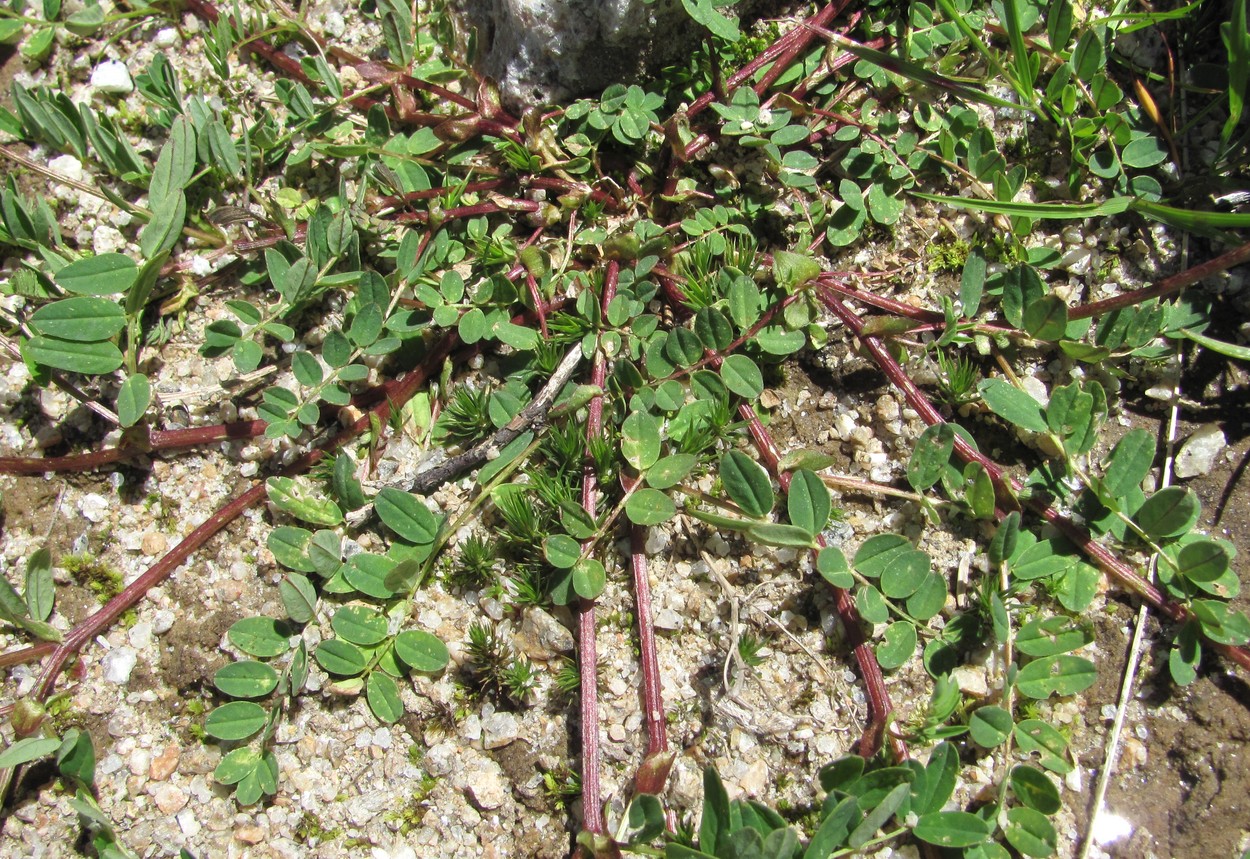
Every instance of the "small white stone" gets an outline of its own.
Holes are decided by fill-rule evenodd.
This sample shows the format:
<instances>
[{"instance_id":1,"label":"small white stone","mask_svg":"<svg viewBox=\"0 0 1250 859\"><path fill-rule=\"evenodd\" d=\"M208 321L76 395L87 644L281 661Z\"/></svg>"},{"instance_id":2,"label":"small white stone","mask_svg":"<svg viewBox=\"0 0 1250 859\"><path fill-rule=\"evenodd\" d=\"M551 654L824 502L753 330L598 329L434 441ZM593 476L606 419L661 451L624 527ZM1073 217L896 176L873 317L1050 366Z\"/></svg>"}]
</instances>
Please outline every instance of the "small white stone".
<instances>
[{"instance_id":1,"label":"small white stone","mask_svg":"<svg viewBox=\"0 0 1250 859\"><path fill-rule=\"evenodd\" d=\"M90 78L90 85L101 92L115 94L129 94L134 87L130 74L125 64L116 60L105 60L95 67Z\"/></svg>"},{"instance_id":2,"label":"small white stone","mask_svg":"<svg viewBox=\"0 0 1250 859\"><path fill-rule=\"evenodd\" d=\"M1049 395L1045 385L1041 380L1031 376L1027 376L1021 379L1021 388L1039 403L1045 407L1048 403Z\"/></svg>"},{"instance_id":3,"label":"small white stone","mask_svg":"<svg viewBox=\"0 0 1250 859\"><path fill-rule=\"evenodd\" d=\"M760 796L768 785L768 767L764 760L755 760L739 778L738 782L744 794L748 796Z\"/></svg>"},{"instance_id":4,"label":"small white stone","mask_svg":"<svg viewBox=\"0 0 1250 859\"><path fill-rule=\"evenodd\" d=\"M470 799L477 808L484 811L499 808L509 798L509 791L507 785L503 782L499 769L495 767L484 767L472 773L468 783L467 791Z\"/></svg>"},{"instance_id":5,"label":"small white stone","mask_svg":"<svg viewBox=\"0 0 1250 859\"><path fill-rule=\"evenodd\" d=\"M125 248L125 237L114 227L103 223L92 232L92 249L97 254L119 252Z\"/></svg>"},{"instance_id":6,"label":"small white stone","mask_svg":"<svg viewBox=\"0 0 1250 859\"><path fill-rule=\"evenodd\" d=\"M173 28L163 28L157 32L153 38L153 43L156 48L170 48L176 46L180 40L177 30Z\"/></svg>"},{"instance_id":7,"label":"small white stone","mask_svg":"<svg viewBox=\"0 0 1250 859\"><path fill-rule=\"evenodd\" d=\"M158 635L163 634L171 629L175 621L175 614L171 611L167 609L161 609L155 613L152 624L152 632Z\"/></svg>"},{"instance_id":8,"label":"small white stone","mask_svg":"<svg viewBox=\"0 0 1250 859\"><path fill-rule=\"evenodd\" d=\"M137 654L131 647L117 647L102 658L102 663L105 673L105 678L108 682L123 686L128 683L132 672L137 662Z\"/></svg>"},{"instance_id":9,"label":"small white stone","mask_svg":"<svg viewBox=\"0 0 1250 859\"><path fill-rule=\"evenodd\" d=\"M75 157L71 155L61 155L49 161L48 166L54 172L70 180L81 182L86 181L82 163Z\"/></svg>"},{"instance_id":10,"label":"small white stone","mask_svg":"<svg viewBox=\"0 0 1250 859\"><path fill-rule=\"evenodd\" d=\"M960 666L952 671L951 676L958 686L960 691L975 698L984 698L988 693L988 686L984 669L971 666Z\"/></svg>"},{"instance_id":11,"label":"small white stone","mask_svg":"<svg viewBox=\"0 0 1250 859\"><path fill-rule=\"evenodd\" d=\"M83 516L93 523L99 523L106 518L109 508L109 500L100 495L93 492L82 497L79 502L79 509Z\"/></svg>"},{"instance_id":12,"label":"small white stone","mask_svg":"<svg viewBox=\"0 0 1250 859\"><path fill-rule=\"evenodd\" d=\"M482 720L482 731L483 747L488 750L500 748L513 742L519 737L519 726L516 716L508 712L496 712Z\"/></svg>"},{"instance_id":13,"label":"small white stone","mask_svg":"<svg viewBox=\"0 0 1250 859\"><path fill-rule=\"evenodd\" d=\"M128 640L131 646L137 650L141 650L152 643L153 629L152 624L145 622L141 622L136 624L127 633Z\"/></svg>"},{"instance_id":14,"label":"small white stone","mask_svg":"<svg viewBox=\"0 0 1250 859\"><path fill-rule=\"evenodd\" d=\"M196 836L202 827L196 818L193 810L189 809L185 809L176 815L176 819L183 834L188 837Z\"/></svg>"},{"instance_id":15,"label":"small white stone","mask_svg":"<svg viewBox=\"0 0 1250 859\"><path fill-rule=\"evenodd\" d=\"M1216 459L1226 446L1226 439L1218 424L1204 424L1185 442L1175 460L1174 471L1177 478L1186 479L1209 473Z\"/></svg>"}]
</instances>

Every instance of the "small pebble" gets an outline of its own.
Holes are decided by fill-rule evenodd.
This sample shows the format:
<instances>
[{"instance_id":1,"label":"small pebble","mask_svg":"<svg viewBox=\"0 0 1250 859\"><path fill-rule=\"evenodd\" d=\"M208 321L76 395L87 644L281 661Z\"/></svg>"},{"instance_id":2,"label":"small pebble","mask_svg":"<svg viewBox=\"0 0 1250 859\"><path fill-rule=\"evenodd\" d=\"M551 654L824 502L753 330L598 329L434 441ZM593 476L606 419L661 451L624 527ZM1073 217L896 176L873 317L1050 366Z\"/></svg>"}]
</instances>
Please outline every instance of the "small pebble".
<instances>
[{"instance_id":1,"label":"small pebble","mask_svg":"<svg viewBox=\"0 0 1250 859\"><path fill-rule=\"evenodd\" d=\"M1186 479L1207 474L1211 471L1216 459L1226 446L1226 438L1218 424L1209 423L1202 426L1184 442L1179 453L1175 458L1174 471L1177 478Z\"/></svg>"},{"instance_id":2,"label":"small pebble","mask_svg":"<svg viewBox=\"0 0 1250 859\"><path fill-rule=\"evenodd\" d=\"M152 557L164 553L168 545L168 541L164 534L157 532L149 532L143 535L141 546L141 550L145 556Z\"/></svg>"},{"instance_id":3,"label":"small pebble","mask_svg":"<svg viewBox=\"0 0 1250 859\"><path fill-rule=\"evenodd\" d=\"M148 772L150 779L157 782L167 780L177 768L180 755L180 750L177 744L170 744L165 750L151 760Z\"/></svg>"},{"instance_id":4,"label":"small pebble","mask_svg":"<svg viewBox=\"0 0 1250 859\"><path fill-rule=\"evenodd\" d=\"M107 681L118 685L124 685L128 683L132 672L137 662L137 654L131 647L117 647L102 658L102 663Z\"/></svg>"},{"instance_id":5,"label":"small pebble","mask_svg":"<svg viewBox=\"0 0 1250 859\"><path fill-rule=\"evenodd\" d=\"M91 75L90 82L91 86L101 92L122 95L129 94L134 88L130 73L125 64L116 60L105 60L95 67Z\"/></svg>"},{"instance_id":6,"label":"small pebble","mask_svg":"<svg viewBox=\"0 0 1250 859\"><path fill-rule=\"evenodd\" d=\"M85 518L94 523L99 523L105 519L109 510L110 502L100 494L90 493L79 499L79 509Z\"/></svg>"},{"instance_id":7,"label":"small pebble","mask_svg":"<svg viewBox=\"0 0 1250 859\"><path fill-rule=\"evenodd\" d=\"M153 800L158 809L167 816L176 814L186 806L188 801L188 796L182 789L170 784L162 784L153 791Z\"/></svg>"}]
</instances>

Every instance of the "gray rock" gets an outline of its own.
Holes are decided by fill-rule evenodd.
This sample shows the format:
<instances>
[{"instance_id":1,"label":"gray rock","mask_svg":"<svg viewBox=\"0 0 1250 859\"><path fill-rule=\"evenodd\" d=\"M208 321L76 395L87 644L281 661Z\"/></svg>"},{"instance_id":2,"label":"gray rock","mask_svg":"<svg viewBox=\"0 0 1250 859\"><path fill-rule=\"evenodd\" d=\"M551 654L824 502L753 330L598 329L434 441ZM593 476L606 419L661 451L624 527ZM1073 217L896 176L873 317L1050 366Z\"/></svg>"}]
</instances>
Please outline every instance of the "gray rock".
<instances>
[{"instance_id":1,"label":"gray rock","mask_svg":"<svg viewBox=\"0 0 1250 859\"><path fill-rule=\"evenodd\" d=\"M513 742L519 737L519 724L515 715L509 712L496 712L482 719L482 735L483 747L488 750L500 748Z\"/></svg>"},{"instance_id":2,"label":"gray rock","mask_svg":"<svg viewBox=\"0 0 1250 859\"><path fill-rule=\"evenodd\" d=\"M549 613L540 608L531 608L526 611L520 629L515 638L516 645L531 659L546 661L553 659L562 653L573 651L575 643L571 632Z\"/></svg>"},{"instance_id":3,"label":"gray rock","mask_svg":"<svg viewBox=\"0 0 1250 859\"><path fill-rule=\"evenodd\" d=\"M1222 452L1226 445L1226 439L1218 424L1205 424L1186 440L1174 461L1174 471L1177 478L1186 479L1209 473L1217 456Z\"/></svg>"},{"instance_id":4,"label":"gray rock","mask_svg":"<svg viewBox=\"0 0 1250 859\"><path fill-rule=\"evenodd\" d=\"M455 0L465 26L477 31L478 70L498 82L505 107L518 112L526 106L560 101L577 96L596 94L610 84L635 80L647 69L670 63L689 53L691 45L705 34L703 28L688 18L678 0L657 0L652 4L639 0Z\"/></svg>"}]
</instances>

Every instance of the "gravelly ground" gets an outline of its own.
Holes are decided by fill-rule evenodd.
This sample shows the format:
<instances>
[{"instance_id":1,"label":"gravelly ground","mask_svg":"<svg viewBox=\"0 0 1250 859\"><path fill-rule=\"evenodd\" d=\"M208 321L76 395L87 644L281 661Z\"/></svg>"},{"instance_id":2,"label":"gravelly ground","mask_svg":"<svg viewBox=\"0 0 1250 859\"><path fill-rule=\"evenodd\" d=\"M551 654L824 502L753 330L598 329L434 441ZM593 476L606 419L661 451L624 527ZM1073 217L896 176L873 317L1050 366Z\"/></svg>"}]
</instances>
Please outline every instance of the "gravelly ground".
<instances>
[{"instance_id":1,"label":"gravelly ground","mask_svg":"<svg viewBox=\"0 0 1250 859\"><path fill-rule=\"evenodd\" d=\"M222 752L198 739L215 669L234 658L223 637L234 620L257 613L281 614L277 567L264 542L279 514L259 509L246 514L88 650L59 719L89 730L97 743L99 801L129 847L144 856L289 856L562 856L578 803L563 804L544 784L577 769L575 708L555 690L552 674L572 645L570 617L536 610L507 614L487 596L433 586L421 592L414 610L421 625L447 641L457 664L464 660L467 626L485 614L500 620L508 640L546 669L534 702L514 713L485 703L455 723L454 668L436 678L419 677L403 692L406 716L394 727L379 727L362 700L332 695L322 674L281 727L276 750L283 773L279 795L267 806L241 809L210 776ZM863 723L864 700L847 654L828 639L834 612L806 562L783 550L760 554L681 521L650 536L661 665L673 739L681 749L668 798L680 809L697 806L702 766L715 763L732 791L799 809L815 799L813 776L818 766L850 750ZM99 474L0 478L4 538L0 563L12 581L20 581L25 557L46 540L58 563L57 626L67 628L99 603L64 560L71 555L97 561L129 580L264 470L260 445L234 443ZM1167 685L1165 650L1153 650L1109 803L1135 830L1109 851L1122 856L1230 855L1247 847L1244 760L1250 698L1243 679L1215 670L1183 694ZM835 472L877 480L895 480L921 423L844 345L816 366L791 364L769 389L774 430L783 448L817 448L841 458ZM599 610L606 791L616 814L643 747L630 599L619 567ZM1133 611L1113 593L1094 607L1099 637L1090 650L1106 667L1098 687L1054 707L1053 718L1070 725L1081 768L1064 784L1067 809L1057 818L1067 856L1085 829L1084 805L1099 763ZM9 455L87 447L109 441L94 418L62 393L31 388L24 366L0 357L0 450ZM1195 415L1195 423L1218 421L1231 441L1209 474L1193 481L1211 516L1226 495L1216 530L1250 552L1247 495L1238 482L1250 445L1236 406L1245 383L1225 366L1213 374L1195 366L1186 381L1235 405ZM0 830L0 856L75 856L77 821L48 766L25 771ZM193 391L210 394L164 410L164 420L206 422L250 416L219 391L233 372L227 361L207 362L193 352L216 304L207 304L161 354L160 393L171 404ZM844 495L846 551L881 530L906 532L951 573L968 563L980 535L964 526L925 531L914 504ZM1097 254L1124 245L1132 270L1119 271L1116 288L1176 267L1166 237L1147 231L1121 234L1091 229L1091 234L1053 237L1068 249L1072 289L1096 294ZM926 271L921 251L944 228L923 208L908 218L893 244L833 264L902 268L923 302L950 285ZM48 189L83 244L101 251L125 239L103 209L65 186ZM768 641L763 664L724 682L736 603L739 627ZM924 673L916 662L887 679L903 719L928 697ZM1150 401L1133 388L1115 421L1157 427L1158 414L1135 412ZM131 37L135 69L171 37L140 29ZM966 766L960 796L974 796L990 781L991 760ZM35 675L21 667L9 673L3 694L8 701L30 689ZM994 683L989 656L962 678L969 692ZM453 484L435 497L449 511L464 502L466 492ZM1233 277L1216 285L1238 309L1243 281ZM197 29L188 18L185 41L169 47L194 56ZM0 629L0 651L19 645L20 637ZM70 79L84 81L90 68L71 65ZM381 539L367 531L356 539L367 548Z\"/></svg>"}]
</instances>

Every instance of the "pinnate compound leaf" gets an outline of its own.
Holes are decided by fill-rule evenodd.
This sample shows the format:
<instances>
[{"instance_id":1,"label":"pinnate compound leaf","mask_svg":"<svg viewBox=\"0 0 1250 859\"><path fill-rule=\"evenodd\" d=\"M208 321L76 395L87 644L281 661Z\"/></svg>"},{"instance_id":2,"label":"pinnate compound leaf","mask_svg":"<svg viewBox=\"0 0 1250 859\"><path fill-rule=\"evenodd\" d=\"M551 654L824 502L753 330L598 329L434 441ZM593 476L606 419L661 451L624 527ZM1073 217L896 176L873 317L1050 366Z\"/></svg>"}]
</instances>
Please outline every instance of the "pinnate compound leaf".
<instances>
[{"instance_id":1,"label":"pinnate compound leaf","mask_svg":"<svg viewBox=\"0 0 1250 859\"><path fill-rule=\"evenodd\" d=\"M760 518L768 514L772 509L775 500L770 479L765 469L741 451L730 451L722 457L720 464L720 477L729 496L747 515Z\"/></svg>"},{"instance_id":2,"label":"pinnate compound leaf","mask_svg":"<svg viewBox=\"0 0 1250 859\"><path fill-rule=\"evenodd\" d=\"M436 672L446 667L450 659L448 648L440 639L430 633L419 630L408 630L396 636L394 644L395 652L402 661L414 670L426 673Z\"/></svg>"},{"instance_id":3,"label":"pinnate compound leaf","mask_svg":"<svg viewBox=\"0 0 1250 859\"><path fill-rule=\"evenodd\" d=\"M992 378L983 380L978 387L979 392L987 405L993 412L1014 425L1033 432L1046 432L1048 428L1046 417L1041 405L1033 397L1002 379Z\"/></svg>"},{"instance_id":4,"label":"pinnate compound leaf","mask_svg":"<svg viewBox=\"0 0 1250 859\"><path fill-rule=\"evenodd\" d=\"M211 712L205 722L205 732L217 739L231 741L245 740L255 734L263 728L267 719L267 711L255 702L237 701L225 704Z\"/></svg>"}]
</instances>

